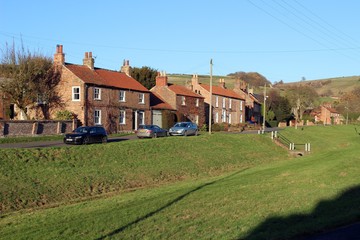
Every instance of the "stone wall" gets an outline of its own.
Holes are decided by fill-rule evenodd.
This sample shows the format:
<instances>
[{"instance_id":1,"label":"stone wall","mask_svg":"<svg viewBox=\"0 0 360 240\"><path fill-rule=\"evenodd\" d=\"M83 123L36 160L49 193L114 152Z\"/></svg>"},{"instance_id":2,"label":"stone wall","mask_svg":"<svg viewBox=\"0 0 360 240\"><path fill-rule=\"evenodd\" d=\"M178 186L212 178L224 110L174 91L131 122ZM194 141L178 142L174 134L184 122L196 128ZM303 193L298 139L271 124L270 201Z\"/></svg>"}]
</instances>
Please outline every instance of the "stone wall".
<instances>
[{"instance_id":1,"label":"stone wall","mask_svg":"<svg viewBox=\"0 0 360 240\"><path fill-rule=\"evenodd\" d=\"M6 121L2 120L0 123L0 137L7 137L24 136L47 135L54 135L63 134L67 132L70 132L77 127L78 120L58 121L38 121L34 120L30 121Z\"/></svg>"}]
</instances>

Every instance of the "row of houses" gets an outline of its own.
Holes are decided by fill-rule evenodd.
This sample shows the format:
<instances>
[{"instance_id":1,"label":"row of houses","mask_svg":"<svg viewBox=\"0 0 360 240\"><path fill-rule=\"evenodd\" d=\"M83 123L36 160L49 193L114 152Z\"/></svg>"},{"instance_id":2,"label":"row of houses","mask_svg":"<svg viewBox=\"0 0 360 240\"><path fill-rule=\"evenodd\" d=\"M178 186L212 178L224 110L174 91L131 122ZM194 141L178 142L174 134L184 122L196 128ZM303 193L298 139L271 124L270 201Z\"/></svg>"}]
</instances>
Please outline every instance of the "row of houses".
<instances>
[{"instance_id":1,"label":"row of houses","mask_svg":"<svg viewBox=\"0 0 360 240\"><path fill-rule=\"evenodd\" d=\"M86 52L81 65L66 62L62 45L57 45L54 57L54 64L61 72L61 79L56 90L61 99L62 107L52 110L50 114L51 118L55 117L56 112L66 110L72 112L83 125L102 125L110 132L132 131L137 129L140 124L155 124L167 129L179 121L189 121L196 122L200 127L210 123L227 123L233 125L242 124L249 120L260 121L261 117L260 110L261 104L254 94L246 89L246 84L240 80L236 81L234 89L226 88L224 79L220 79L218 85L212 87L212 94L210 98L210 86L199 82L197 74L183 86L169 83L165 72L158 73L155 86L149 90L130 76L130 62L125 60L119 72L95 67L95 62L91 52ZM39 112L29 109L28 116L37 119ZM212 99L212 119L209 120L210 99ZM10 114L15 119L22 119L22 114ZM5 119L10 115L4 113L1 118ZM12 105L10 111L15 111Z\"/></svg>"}]
</instances>

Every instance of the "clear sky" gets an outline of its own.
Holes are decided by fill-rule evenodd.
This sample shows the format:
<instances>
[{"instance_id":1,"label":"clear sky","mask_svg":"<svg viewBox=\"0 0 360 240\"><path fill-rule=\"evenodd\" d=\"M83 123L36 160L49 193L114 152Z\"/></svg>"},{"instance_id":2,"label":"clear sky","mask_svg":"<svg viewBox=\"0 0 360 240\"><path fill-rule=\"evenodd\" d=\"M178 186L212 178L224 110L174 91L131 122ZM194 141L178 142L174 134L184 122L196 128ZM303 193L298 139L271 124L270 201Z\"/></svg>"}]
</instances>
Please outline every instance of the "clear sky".
<instances>
[{"instance_id":1,"label":"clear sky","mask_svg":"<svg viewBox=\"0 0 360 240\"><path fill-rule=\"evenodd\" d=\"M23 1L17 0L0 0L0 48L4 49L6 43L14 42L19 47L21 38L24 46L50 56L54 54L57 44L62 44L66 55L66 62L81 64L85 52L92 52L95 57L95 66L118 71L124 59L130 60L130 65L137 67L147 66L167 73L210 74L210 59L213 59L213 75L226 75L237 71L258 72L272 82L283 80L287 82L335 77L360 75L360 0L354 0L151 0L132 0L128 1L116 0L85 0L60 1L44 0Z\"/></svg>"}]
</instances>

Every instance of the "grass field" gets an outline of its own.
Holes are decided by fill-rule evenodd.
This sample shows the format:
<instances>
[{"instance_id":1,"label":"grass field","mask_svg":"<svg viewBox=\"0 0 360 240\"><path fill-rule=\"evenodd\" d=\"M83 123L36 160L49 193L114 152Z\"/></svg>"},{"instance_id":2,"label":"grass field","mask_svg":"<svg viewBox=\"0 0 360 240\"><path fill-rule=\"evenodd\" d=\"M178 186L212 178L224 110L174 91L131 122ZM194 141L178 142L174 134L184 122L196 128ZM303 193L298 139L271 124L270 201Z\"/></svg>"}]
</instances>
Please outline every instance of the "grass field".
<instances>
[{"instance_id":1,"label":"grass field","mask_svg":"<svg viewBox=\"0 0 360 240\"><path fill-rule=\"evenodd\" d=\"M265 135L238 135L218 134L184 138L180 137L123 142L110 144L73 147L68 150L58 149L11 151L0 151L1 155L7 154L1 164L1 183L11 184L7 189L1 184L1 193L10 192L12 188L25 187L31 176L39 175L39 184L29 184L20 191L23 201L34 196L29 192L44 191L49 195L54 195L52 208L33 208L25 205L23 210L13 212L6 207L0 218L0 239L212 239L286 239L306 233L310 233L355 221L360 219L360 178L359 136L352 126L328 127L308 127L301 130L287 129L282 133L295 142L312 142L312 153L303 157L291 158L284 149L278 147ZM118 189L109 190L107 194L93 194L98 198L89 199L89 181L80 181L86 176L101 180L105 186L118 186ZM66 151L67 157L62 157L61 151ZM145 151L150 153L143 159ZM3 177L7 173L13 177ZM82 152L82 157L75 155ZM56 185L64 185L61 189ZM124 183L134 183L128 186Z\"/></svg>"}]
</instances>

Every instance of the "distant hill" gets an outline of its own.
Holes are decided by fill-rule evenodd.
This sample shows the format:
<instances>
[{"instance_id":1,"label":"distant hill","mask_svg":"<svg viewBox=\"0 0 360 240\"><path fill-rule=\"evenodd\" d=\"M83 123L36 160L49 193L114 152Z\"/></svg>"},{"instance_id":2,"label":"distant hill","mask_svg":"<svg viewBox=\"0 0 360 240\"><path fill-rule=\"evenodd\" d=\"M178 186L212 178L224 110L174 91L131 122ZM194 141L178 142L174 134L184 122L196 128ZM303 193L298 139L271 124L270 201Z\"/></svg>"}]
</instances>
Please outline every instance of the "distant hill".
<instances>
[{"instance_id":1,"label":"distant hill","mask_svg":"<svg viewBox=\"0 0 360 240\"><path fill-rule=\"evenodd\" d=\"M360 76L352 76L348 77L341 77L324 79L304 81L288 83L278 84L274 86L276 87L284 90L288 87L289 87L300 84L303 85L307 85L315 89L318 94L323 97L339 97L344 93L349 92L352 90L356 87L360 87Z\"/></svg>"},{"instance_id":2,"label":"distant hill","mask_svg":"<svg viewBox=\"0 0 360 240\"><path fill-rule=\"evenodd\" d=\"M192 75L188 74L168 74L168 79L169 83L171 83L181 85L185 85L186 81L191 81L192 77ZM219 79L225 79L225 86L230 89L232 89L234 85L235 79L235 78L227 76L214 76L212 77L213 81L213 85L218 85L219 81ZM206 84L210 84L210 76L208 75L198 75L199 82L202 83Z\"/></svg>"}]
</instances>

